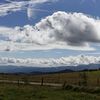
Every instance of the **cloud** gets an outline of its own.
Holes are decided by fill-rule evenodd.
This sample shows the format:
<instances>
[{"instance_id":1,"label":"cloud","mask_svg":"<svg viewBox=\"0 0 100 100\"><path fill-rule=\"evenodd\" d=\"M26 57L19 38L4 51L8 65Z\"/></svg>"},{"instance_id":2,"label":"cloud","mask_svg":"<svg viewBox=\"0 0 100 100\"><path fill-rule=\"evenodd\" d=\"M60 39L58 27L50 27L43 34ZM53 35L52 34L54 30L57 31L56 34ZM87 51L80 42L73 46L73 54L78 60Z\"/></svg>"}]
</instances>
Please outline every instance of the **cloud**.
<instances>
[{"instance_id":1,"label":"cloud","mask_svg":"<svg viewBox=\"0 0 100 100\"><path fill-rule=\"evenodd\" d=\"M18 2L14 1L14 3L12 0L11 2L2 4L0 6L0 16L5 16L13 12L19 11L25 9L25 6L29 3L27 2L23 2L25 1Z\"/></svg>"},{"instance_id":2,"label":"cloud","mask_svg":"<svg viewBox=\"0 0 100 100\"><path fill-rule=\"evenodd\" d=\"M36 9L33 7L43 3L50 2L55 2L58 0L18 0L20 1L14 0L5 0L8 2L10 3L8 3L0 4L0 16L5 16L12 13L13 12L27 10L27 14L28 18L32 17L34 15L31 15L35 12L33 11L38 11L38 9ZM42 12L45 10L41 10Z\"/></svg>"},{"instance_id":3,"label":"cloud","mask_svg":"<svg viewBox=\"0 0 100 100\"><path fill-rule=\"evenodd\" d=\"M27 9L27 15L29 20L35 17L36 17L36 12L41 12L50 13L50 11L42 9L38 9L40 8L36 9L33 7L29 6Z\"/></svg>"},{"instance_id":4,"label":"cloud","mask_svg":"<svg viewBox=\"0 0 100 100\"><path fill-rule=\"evenodd\" d=\"M79 55L77 56L71 56L67 57L55 58L56 59L52 58L33 58L35 59L28 58L24 59L18 58L12 58L4 57L0 57L0 62L1 66L3 64L7 65L5 64L9 65L7 64L18 65L26 66L39 67L50 67L65 66L72 66L83 65L87 64L85 65L92 64L100 64L100 57L88 56Z\"/></svg>"},{"instance_id":5,"label":"cloud","mask_svg":"<svg viewBox=\"0 0 100 100\"><path fill-rule=\"evenodd\" d=\"M96 49L90 44L93 44L100 43L100 21L99 19L95 19L84 14L80 13L68 13L60 11L58 11L47 17L43 19L34 26L28 25L23 26L25 27L20 27L16 26L15 28L4 27L0 27L0 42L0 50L36 50L53 49L64 49L83 50L92 50Z\"/></svg>"},{"instance_id":6,"label":"cloud","mask_svg":"<svg viewBox=\"0 0 100 100\"><path fill-rule=\"evenodd\" d=\"M70 14L72 13L60 12L60 11L53 14L54 15L49 16L42 20L34 26L37 28L37 29L43 32L46 32L46 36L48 32L48 37L49 35L50 39L51 42L51 38L55 41L59 41L67 43L68 45L77 46L84 46L88 45L88 42L100 42L100 36L99 32L100 24L100 20L98 20L91 18L88 16L81 13L76 13Z\"/></svg>"}]
</instances>

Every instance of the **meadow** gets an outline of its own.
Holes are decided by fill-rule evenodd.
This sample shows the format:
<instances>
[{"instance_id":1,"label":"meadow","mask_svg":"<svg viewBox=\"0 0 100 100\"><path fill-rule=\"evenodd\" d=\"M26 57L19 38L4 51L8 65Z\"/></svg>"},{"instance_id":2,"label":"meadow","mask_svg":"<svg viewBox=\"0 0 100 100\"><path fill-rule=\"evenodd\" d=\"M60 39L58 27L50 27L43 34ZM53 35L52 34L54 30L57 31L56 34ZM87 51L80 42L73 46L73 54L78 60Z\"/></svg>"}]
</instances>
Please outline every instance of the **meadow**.
<instances>
[{"instance_id":1,"label":"meadow","mask_svg":"<svg viewBox=\"0 0 100 100\"><path fill-rule=\"evenodd\" d=\"M53 83L64 84L66 82L67 85L82 85L80 84L84 81L86 81L86 85L89 86L95 86L93 87L98 86L100 86L100 71L85 71L81 72L76 72L64 73L60 73L44 74L36 74L38 75L30 74L0 74L0 80L4 80L19 81L23 81L32 82L36 82L41 83L42 80L44 83Z\"/></svg>"},{"instance_id":2,"label":"meadow","mask_svg":"<svg viewBox=\"0 0 100 100\"><path fill-rule=\"evenodd\" d=\"M100 100L100 71L85 71L81 72L76 72L64 73L40 74L36 75L30 74L0 74L0 100ZM48 86L43 83L48 83L61 84L61 86ZM2 81L5 80L9 80L10 82L15 81L17 82L18 80L18 83L9 83ZM34 82L41 83L40 85L36 84L34 85L30 84L30 82ZM20 81L24 82L22 85L20 82Z\"/></svg>"},{"instance_id":3,"label":"meadow","mask_svg":"<svg viewBox=\"0 0 100 100\"><path fill-rule=\"evenodd\" d=\"M18 86L15 84L6 84L2 83L4 84L0 84L0 100L100 100L100 93L94 93L82 92L82 91L80 92L72 90L68 90L57 87L41 86L26 85L22 85Z\"/></svg>"}]
</instances>

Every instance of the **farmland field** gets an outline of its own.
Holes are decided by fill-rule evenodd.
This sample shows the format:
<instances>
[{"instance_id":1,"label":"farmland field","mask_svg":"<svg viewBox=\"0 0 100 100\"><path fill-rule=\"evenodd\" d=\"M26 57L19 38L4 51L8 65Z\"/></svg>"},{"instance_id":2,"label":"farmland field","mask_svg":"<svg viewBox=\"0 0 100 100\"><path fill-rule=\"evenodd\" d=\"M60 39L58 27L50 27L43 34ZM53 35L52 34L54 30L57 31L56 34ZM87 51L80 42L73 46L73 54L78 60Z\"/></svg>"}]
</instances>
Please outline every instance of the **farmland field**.
<instances>
[{"instance_id":1,"label":"farmland field","mask_svg":"<svg viewBox=\"0 0 100 100\"><path fill-rule=\"evenodd\" d=\"M25 74L0 74L0 100L100 100L100 76L100 71L86 71L84 72L80 72L62 73L44 74L39 75ZM51 86L43 84L42 85L36 84L35 85L29 84L31 82L35 82L39 83L43 82L44 83L48 83L61 84L61 86ZM12 83L8 83L5 81L2 80L8 80ZM24 82L26 84L20 84L20 82ZM17 82L18 80L18 83L14 83L13 82L13 81ZM82 81L83 83L81 84L80 84ZM87 83L83 84L84 82L85 82Z\"/></svg>"},{"instance_id":2,"label":"farmland field","mask_svg":"<svg viewBox=\"0 0 100 100\"><path fill-rule=\"evenodd\" d=\"M64 90L58 87L54 87L42 86L38 86L26 85L22 85L18 86L15 84L0 84L0 100L100 100L100 93L96 94L94 93L90 94L92 93L82 92L77 92L69 90Z\"/></svg>"},{"instance_id":3,"label":"farmland field","mask_svg":"<svg viewBox=\"0 0 100 100\"><path fill-rule=\"evenodd\" d=\"M44 83L55 83L64 84L62 83L66 82L66 84L79 85L80 82L84 80L83 79L82 75L86 74L85 75L88 87L89 86L100 86L100 71L86 71L84 72L77 72L65 73L61 73L47 74L34 75L30 74L0 74L0 80L4 80L19 81L17 80L21 81L28 80L26 81L33 82L37 82L41 83L41 79Z\"/></svg>"}]
</instances>

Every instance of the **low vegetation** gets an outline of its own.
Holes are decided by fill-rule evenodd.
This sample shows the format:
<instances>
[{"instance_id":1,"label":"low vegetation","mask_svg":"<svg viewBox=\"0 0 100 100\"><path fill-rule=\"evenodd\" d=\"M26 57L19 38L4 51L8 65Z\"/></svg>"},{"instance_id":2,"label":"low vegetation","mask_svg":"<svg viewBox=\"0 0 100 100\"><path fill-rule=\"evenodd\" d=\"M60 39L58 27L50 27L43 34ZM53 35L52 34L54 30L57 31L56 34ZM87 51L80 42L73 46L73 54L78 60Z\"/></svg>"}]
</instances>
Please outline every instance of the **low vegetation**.
<instances>
[{"instance_id":1,"label":"low vegetation","mask_svg":"<svg viewBox=\"0 0 100 100\"><path fill-rule=\"evenodd\" d=\"M81 85L79 86L83 85L86 86L90 86L94 87L93 86L95 87L100 86L100 71L85 71L81 72L76 72L66 73L62 73L46 74L35 75L29 74L0 74L0 80L4 80L19 81L33 82L37 82L41 83L41 81L45 83L55 83L64 84L66 83L68 85Z\"/></svg>"},{"instance_id":2,"label":"low vegetation","mask_svg":"<svg viewBox=\"0 0 100 100\"><path fill-rule=\"evenodd\" d=\"M82 72L77 72L67 73L63 73L45 74L38 75L26 74L0 74L0 100L100 100L100 71L84 71ZM46 86L45 83L61 84L61 86ZM36 85L28 84L31 82L36 82L41 84L34 84ZM7 80L12 81L12 83L6 82L6 81L4 82L3 80ZM14 81L18 82L17 83L13 83L13 80ZM25 82L23 84L19 83L21 82Z\"/></svg>"},{"instance_id":3,"label":"low vegetation","mask_svg":"<svg viewBox=\"0 0 100 100\"><path fill-rule=\"evenodd\" d=\"M82 90L80 90L80 93L78 89L80 88L77 87L67 86L66 89L64 89L57 87L42 86L26 85L19 85L19 86L15 84L0 84L0 100L100 100L100 93L99 91L96 95L95 93L82 92Z\"/></svg>"}]
</instances>

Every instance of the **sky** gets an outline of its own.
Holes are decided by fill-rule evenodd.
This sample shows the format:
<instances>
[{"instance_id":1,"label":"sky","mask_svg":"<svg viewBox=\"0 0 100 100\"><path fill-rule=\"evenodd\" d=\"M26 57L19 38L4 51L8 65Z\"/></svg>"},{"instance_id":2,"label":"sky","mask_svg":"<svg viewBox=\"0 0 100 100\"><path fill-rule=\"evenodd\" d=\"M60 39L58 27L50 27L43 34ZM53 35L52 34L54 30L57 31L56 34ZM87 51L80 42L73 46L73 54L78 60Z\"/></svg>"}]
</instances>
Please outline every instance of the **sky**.
<instances>
[{"instance_id":1,"label":"sky","mask_svg":"<svg viewBox=\"0 0 100 100\"><path fill-rule=\"evenodd\" d=\"M100 5L100 0L0 0L0 57L21 58L58 58L70 56L82 55L95 56L99 56L100 54L100 8L99 3Z\"/></svg>"}]
</instances>

